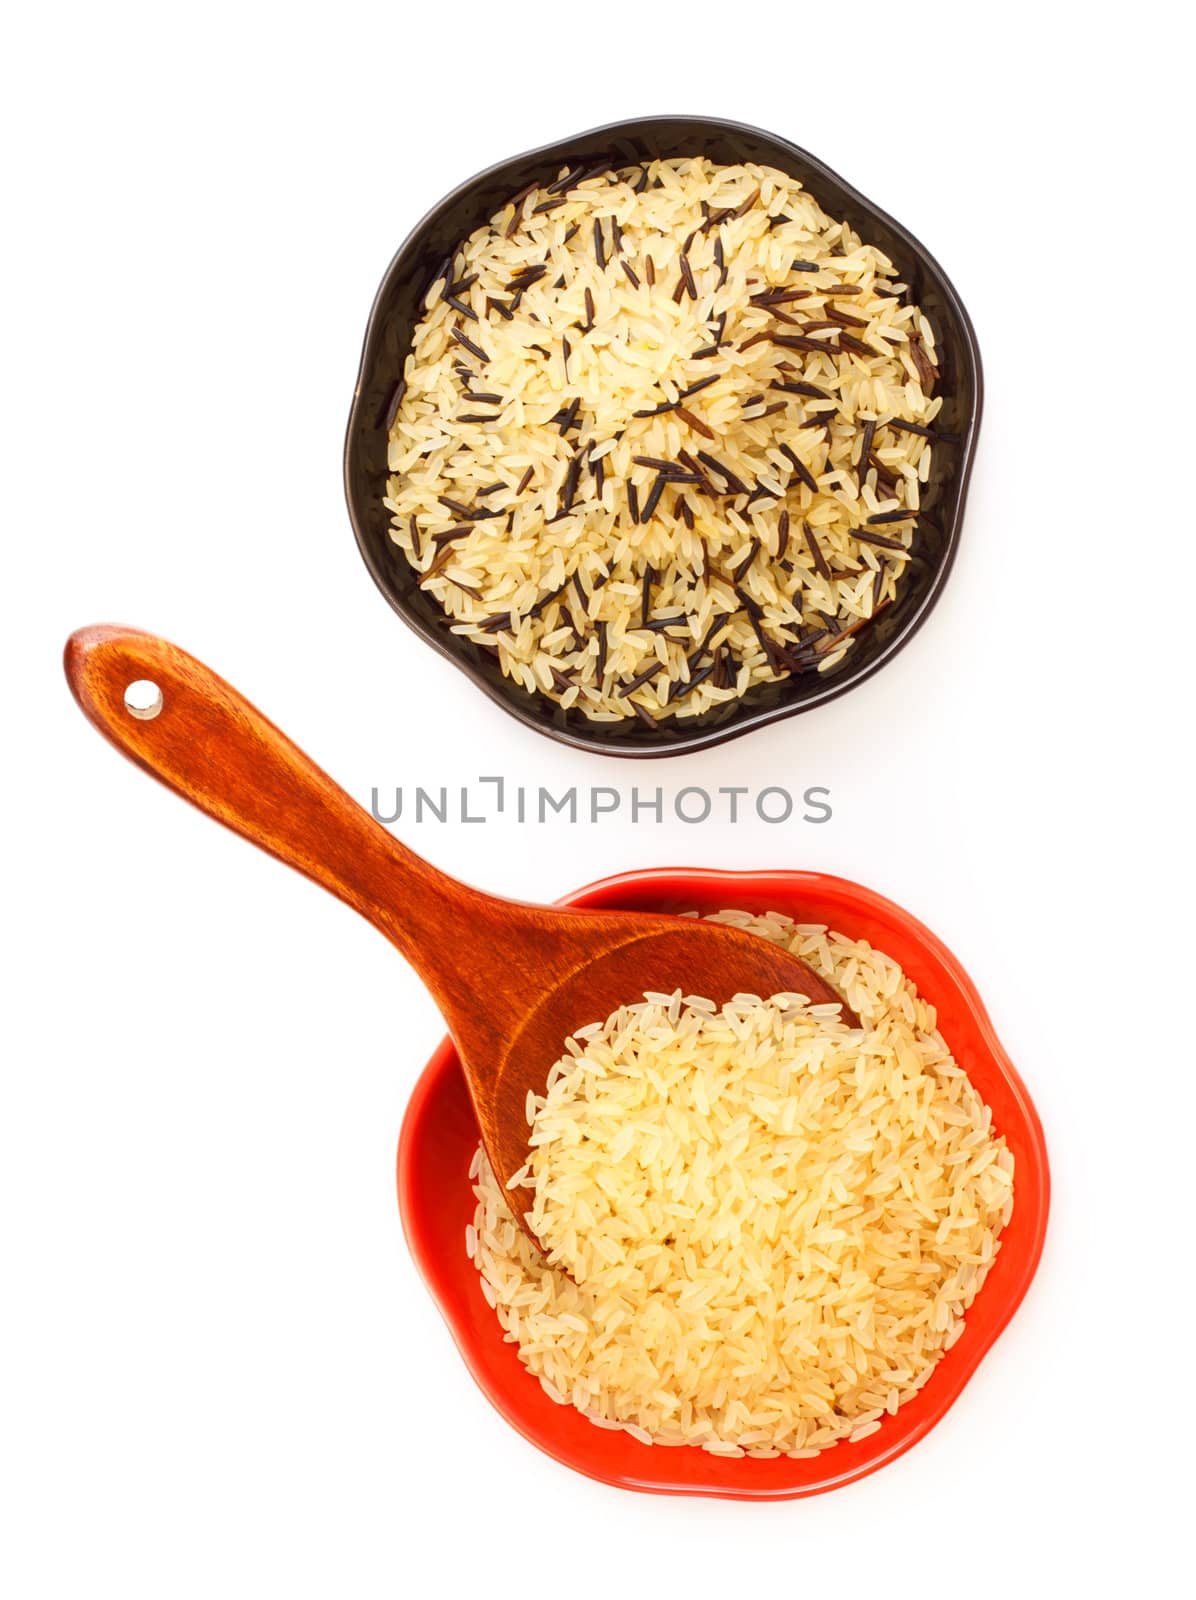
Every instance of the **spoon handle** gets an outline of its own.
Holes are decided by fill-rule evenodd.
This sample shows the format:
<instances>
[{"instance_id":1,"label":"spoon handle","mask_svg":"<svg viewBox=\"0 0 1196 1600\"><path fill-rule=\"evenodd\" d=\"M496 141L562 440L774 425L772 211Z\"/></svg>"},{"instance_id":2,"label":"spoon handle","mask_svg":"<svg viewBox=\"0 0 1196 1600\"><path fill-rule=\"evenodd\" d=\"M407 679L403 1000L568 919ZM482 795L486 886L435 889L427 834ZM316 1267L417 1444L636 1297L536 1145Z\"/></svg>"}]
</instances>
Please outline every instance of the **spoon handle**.
<instances>
[{"instance_id":1,"label":"spoon handle","mask_svg":"<svg viewBox=\"0 0 1196 1600\"><path fill-rule=\"evenodd\" d=\"M437 995L445 975L435 970L436 931L485 897L444 875L389 834L247 700L200 661L154 635L112 624L79 629L67 642L63 664L72 692L88 719L125 756L208 815L314 881L362 914L402 951ZM148 707L126 692L134 683L158 692Z\"/></svg>"}]
</instances>

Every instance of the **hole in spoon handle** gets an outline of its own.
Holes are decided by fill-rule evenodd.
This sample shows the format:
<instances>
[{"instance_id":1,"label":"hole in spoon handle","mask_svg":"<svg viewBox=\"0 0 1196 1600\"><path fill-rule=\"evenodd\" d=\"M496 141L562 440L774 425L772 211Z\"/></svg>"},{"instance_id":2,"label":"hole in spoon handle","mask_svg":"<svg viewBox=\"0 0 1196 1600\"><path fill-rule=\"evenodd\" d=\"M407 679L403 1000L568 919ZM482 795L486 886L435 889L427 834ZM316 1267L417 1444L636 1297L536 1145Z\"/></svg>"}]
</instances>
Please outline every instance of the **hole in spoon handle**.
<instances>
[{"instance_id":1,"label":"hole in spoon handle","mask_svg":"<svg viewBox=\"0 0 1196 1600\"><path fill-rule=\"evenodd\" d=\"M130 683L126 688L124 695L125 710L133 717L139 720L152 720L161 713L164 703L161 690L156 683L145 679L139 679Z\"/></svg>"}]
</instances>

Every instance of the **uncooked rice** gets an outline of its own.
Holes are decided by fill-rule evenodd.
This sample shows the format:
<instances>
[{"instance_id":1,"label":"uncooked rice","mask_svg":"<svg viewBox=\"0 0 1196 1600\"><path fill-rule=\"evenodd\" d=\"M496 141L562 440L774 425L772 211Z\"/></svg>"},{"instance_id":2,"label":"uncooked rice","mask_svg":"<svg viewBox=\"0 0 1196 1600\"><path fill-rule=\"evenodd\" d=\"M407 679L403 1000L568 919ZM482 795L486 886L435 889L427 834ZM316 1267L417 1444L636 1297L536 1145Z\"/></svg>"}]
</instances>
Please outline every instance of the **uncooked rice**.
<instances>
[{"instance_id":1,"label":"uncooked rice","mask_svg":"<svg viewBox=\"0 0 1196 1600\"><path fill-rule=\"evenodd\" d=\"M938 1032L934 1012L895 962L867 945L781 916L723 912L710 919L745 927L792 950L836 986L861 1019L858 1031L840 1021L837 1006L809 1006L800 996L738 997L720 1010L701 998L655 994L576 1034L534 1104L529 1165L511 1181L533 1188L530 1223L548 1252L542 1257L518 1226L479 1145L471 1171L478 1207L466 1243L507 1339L553 1400L574 1406L598 1426L624 1429L643 1444L692 1445L726 1456L810 1456L841 1441L861 1441L918 1392L964 1329L964 1314L985 1281L1013 1206L1013 1158L982 1100Z\"/></svg>"},{"instance_id":2,"label":"uncooked rice","mask_svg":"<svg viewBox=\"0 0 1196 1600\"><path fill-rule=\"evenodd\" d=\"M933 329L882 252L824 213L796 179L771 168L687 159L570 175L516 197L454 251L428 290L395 400L388 444L390 533L458 633L495 655L505 676L597 721L695 716L762 683L834 668L861 628L894 600L915 539L921 493L930 473L937 370Z\"/></svg>"}]
</instances>

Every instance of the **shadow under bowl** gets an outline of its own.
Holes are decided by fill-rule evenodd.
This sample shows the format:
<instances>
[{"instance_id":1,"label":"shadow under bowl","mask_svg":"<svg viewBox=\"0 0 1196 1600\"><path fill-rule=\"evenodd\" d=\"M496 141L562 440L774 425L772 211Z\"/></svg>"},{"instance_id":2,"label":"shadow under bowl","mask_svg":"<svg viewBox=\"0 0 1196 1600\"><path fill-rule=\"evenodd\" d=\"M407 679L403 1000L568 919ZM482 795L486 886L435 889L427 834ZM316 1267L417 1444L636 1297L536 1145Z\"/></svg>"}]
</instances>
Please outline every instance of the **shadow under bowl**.
<instances>
[{"instance_id":1,"label":"shadow under bowl","mask_svg":"<svg viewBox=\"0 0 1196 1600\"><path fill-rule=\"evenodd\" d=\"M983 377L975 334L963 304L938 263L908 231L812 156L784 139L745 125L703 117L653 117L612 124L507 160L473 177L444 198L413 230L387 269L371 311L346 437L343 473L349 513L364 563L391 606L417 634L468 675L495 703L530 727L578 749L627 757L661 756L707 747L830 700L872 675L910 639L935 604L952 566L960 530L981 412ZM795 176L830 216L847 220L862 238L886 253L935 328L943 407L936 424L958 440L936 446L929 485L924 487L913 552L893 603L859 634L839 667L755 686L744 696L691 718L667 718L654 730L635 718L600 724L504 677L493 653L451 631L444 611L418 584L418 575L389 535L390 516L383 504L387 475L387 418L427 288L447 255L527 183L552 181L563 167L609 158L615 165L700 154L722 164L765 163Z\"/></svg>"},{"instance_id":2,"label":"shadow under bowl","mask_svg":"<svg viewBox=\"0 0 1196 1600\"><path fill-rule=\"evenodd\" d=\"M605 1483L648 1492L754 1500L797 1498L830 1490L867 1475L904 1453L943 1419L1024 1297L1040 1260L1049 1207L1049 1168L1042 1129L1031 1099L997 1037L977 991L956 958L928 929L897 905L849 880L808 872L735 873L696 869L655 869L608 878L570 895L562 905L675 913L732 909L783 912L801 922L825 923L852 939L864 939L899 962L924 997L936 1006L943 1037L992 1111L997 1132L1004 1135L1015 1159L1015 1204L993 1267L967 1315L964 1334L942 1358L922 1391L881 1422L880 1430L856 1444L842 1442L809 1459L718 1458L696 1447L648 1447L623 1432L598 1429L571 1406L555 1404L523 1367L481 1292L478 1271L465 1254L465 1232L476 1206L467 1172L480 1136L458 1060L448 1039L437 1050L415 1086L400 1134L397 1168L398 1199L409 1248L470 1372L491 1403L528 1441L568 1467Z\"/></svg>"}]
</instances>

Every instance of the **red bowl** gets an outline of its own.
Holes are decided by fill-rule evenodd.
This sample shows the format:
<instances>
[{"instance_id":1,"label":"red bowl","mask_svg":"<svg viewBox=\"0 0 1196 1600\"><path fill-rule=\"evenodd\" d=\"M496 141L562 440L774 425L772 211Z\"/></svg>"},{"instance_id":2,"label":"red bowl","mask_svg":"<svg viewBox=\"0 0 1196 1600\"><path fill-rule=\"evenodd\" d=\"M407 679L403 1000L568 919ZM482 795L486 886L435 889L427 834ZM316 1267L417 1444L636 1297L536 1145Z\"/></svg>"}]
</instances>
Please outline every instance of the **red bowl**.
<instances>
[{"instance_id":1,"label":"red bowl","mask_svg":"<svg viewBox=\"0 0 1196 1600\"><path fill-rule=\"evenodd\" d=\"M718 1458L696 1447L647 1447L622 1432L598 1429L570 1406L554 1404L523 1367L481 1292L477 1270L465 1254L465 1231L476 1206L467 1174L479 1134L455 1051L447 1038L424 1069L409 1102L400 1137L397 1168L399 1206L409 1247L472 1375L490 1401L517 1431L557 1461L600 1481L640 1491L745 1499L788 1499L824 1492L873 1472L911 1447L945 1415L1023 1299L1041 1255L1049 1204L1049 1169L1042 1129L1035 1108L996 1035L975 987L951 952L924 926L894 903L848 880L801 871L742 873L695 869L652 869L609 878L579 891L561 903L575 906L676 912L734 909L783 912L802 922L825 923L850 938L866 940L898 961L923 995L936 1006L942 1034L988 1105L1015 1158L1015 1206L995 1262L967 1316L964 1334L942 1359L924 1389L860 1443L842 1442L809 1459Z\"/></svg>"}]
</instances>

